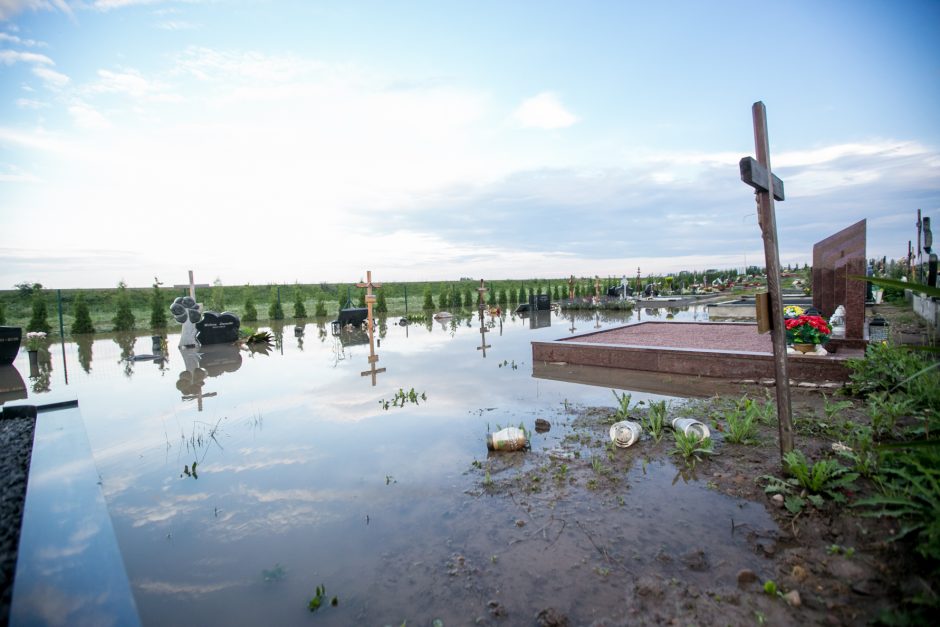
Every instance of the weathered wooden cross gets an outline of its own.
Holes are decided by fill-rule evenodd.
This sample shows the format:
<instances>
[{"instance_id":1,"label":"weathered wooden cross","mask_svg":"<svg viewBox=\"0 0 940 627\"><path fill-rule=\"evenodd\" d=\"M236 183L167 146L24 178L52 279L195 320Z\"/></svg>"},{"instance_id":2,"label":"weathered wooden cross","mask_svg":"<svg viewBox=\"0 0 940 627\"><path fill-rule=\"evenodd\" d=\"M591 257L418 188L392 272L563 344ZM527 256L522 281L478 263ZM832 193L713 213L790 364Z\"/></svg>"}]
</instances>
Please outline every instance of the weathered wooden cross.
<instances>
[{"instance_id":1,"label":"weathered wooden cross","mask_svg":"<svg viewBox=\"0 0 940 627\"><path fill-rule=\"evenodd\" d=\"M480 286L481 287L477 288L478 294L478 304L481 311L484 307L485 303L485 295L488 291L488 288L485 287L485 281L481 277L480 282Z\"/></svg>"},{"instance_id":2,"label":"weathered wooden cross","mask_svg":"<svg viewBox=\"0 0 940 627\"><path fill-rule=\"evenodd\" d=\"M189 284L175 284L173 287L176 289L187 289L188 287L190 297L195 301L196 299L195 292L195 288L207 288L212 287L208 284L194 284L194 275L192 270L188 270L189 280Z\"/></svg>"},{"instance_id":3,"label":"weathered wooden cross","mask_svg":"<svg viewBox=\"0 0 940 627\"><path fill-rule=\"evenodd\" d=\"M371 271L367 271L367 278L365 283L358 283L356 286L360 288L366 288L367 292L365 297L365 301L367 306L367 322L370 347L370 353L368 360L370 366L370 370L361 372L361 376L366 376L371 375L372 379L372 385L376 386L376 375L385 372L386 368L376 368L376 362L380 359L375 353L373 307L377 300L376 296L372 293L372 288L381 288L381 283L372 283Z\"/></svg>"},{"instance_id":4,"label":"weathered wooden cross","mask_svg":"<svg viewBox=\"0 0 940 627\"><path fill-rule=\"evenodd\" d=\"M575 279L574 275L571 275L568 281L569 291L569 300L574 301L575 285Z\"/></svg>"},{"instance_id":5,"label":"weathered wooden cross","mask_svg":"<svg viewBox=\"0 0 940 627\"><path fill-rule=\"evenodd\" d=\"M780 266L774 203L774 199L784 201L784 183L772 173L769 152L769 140L765 105L759 101L752 106L756 159L749 157L742 158L739 164L742 181L754 188L758 207L758 219L762 234L766 261L768 293L770 304L771 332L775 366L776 394L781 456L794 448L786 341L780 285Z\"/></svg>"}]
</instances>

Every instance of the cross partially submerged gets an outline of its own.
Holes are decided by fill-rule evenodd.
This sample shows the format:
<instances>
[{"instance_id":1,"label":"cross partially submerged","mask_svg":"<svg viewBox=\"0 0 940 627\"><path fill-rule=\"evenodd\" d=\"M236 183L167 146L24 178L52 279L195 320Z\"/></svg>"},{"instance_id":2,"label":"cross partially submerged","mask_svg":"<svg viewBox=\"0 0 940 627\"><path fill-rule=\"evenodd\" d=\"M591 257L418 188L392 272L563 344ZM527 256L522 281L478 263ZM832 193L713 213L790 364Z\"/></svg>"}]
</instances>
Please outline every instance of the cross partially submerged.
<instances>
[{"instance_id":1,"label":"cross partially submerged","mask_svg":"<svg viewBox=\"0 0 940 627\"><path fill-rule=\"evenodd\" d=\"M356 286L360 288L366 288L367 292L365 297L365 301L367 306L367 318L368 332L370 347L370 353L368 360L370 366L370 370L361 372L361 376L366 376L371 375L372 379L372 385L376 386L376 375L385 372L386 368L376 368L376 363L379 358L375 353L373 306L376 302L377 298L372 292L373 288L380 288L381 284L372 282L371 271L367 271L367 278L365 283L358 283Z\"/></svg>"},{"instance_id":2,"label":"cross partially submerged","mask_svg":"<svg viewBox=\"0 0 940 627\"><path fill-rule=\"evenodd\" d=\"M774 200L785 200L783 182L772 173L769 152L769 143L765 105L759 101L752 106L756 159L749 157L742 158L739 164L742 181L754 188L758 207L758 218L762 233L766 262L768 295L770 303L770 326L774 357L779 434L781 455L793 450L793 434L785 331L780 283L780 266L774 204Z\"/></svg>"}]
</instances>

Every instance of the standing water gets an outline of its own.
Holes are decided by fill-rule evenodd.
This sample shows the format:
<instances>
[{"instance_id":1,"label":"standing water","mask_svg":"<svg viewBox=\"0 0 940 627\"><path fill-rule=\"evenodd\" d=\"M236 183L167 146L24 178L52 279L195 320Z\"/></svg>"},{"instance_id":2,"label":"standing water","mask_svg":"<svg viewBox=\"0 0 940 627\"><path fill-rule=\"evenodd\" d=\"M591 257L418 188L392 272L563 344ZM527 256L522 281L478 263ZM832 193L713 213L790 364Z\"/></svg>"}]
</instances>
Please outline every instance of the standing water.
<instances>
[{"instance_id":1,"label":"standing water","mask_svg":"<svg viewBox=\"0 0 940 627\"><path fill-rule=\"evenodd\" d=\"M531 438L530 452L497 453L506 465L547 453L565 437L566 412L573 406L611 406L610 389L532 377L530 341L558 339L643 319L665 319L665 309L631 314L564 314L540 327L524 317L485 318L485 335L476 316L400 327L393 318L377 325L379 374L371 375L366 334L333 336L327 323L274 327L277 343L266 353L215 345L185 356L177 347L179 335L170 335L168 361L132 361L126 357L152 352L151 336L86 340L50 347L52 358L29 383L29 404L78 399L112 522L143 624L309 625L310 601L319 597L318 624L464 624L510 616L526 624L545 606L561 607L577 625L622 611L622 581L605 573L623 567L597 555L597 534L606 533L603 542L632 547L631 569L662 568L661 554L685 554L691 526L737 568L756 559L741 539L727 533L727 519L748 520L754 526L771 526L762 508L714 494L695 481L675 481L676 470L666 461L635 464L613 505L574 499L552 503L553 514L541 518L514 493L494 495L481 488L479 468L487 459L486 434L522 424ZM671 312L676 320L705 320L703 309ZM535 418L547 419L555 425L547 435L534 433ZM24 354L15 363L20 373L30 371ZM664 398L633 391L634 401Z\"/></svg>"}]
</instances>

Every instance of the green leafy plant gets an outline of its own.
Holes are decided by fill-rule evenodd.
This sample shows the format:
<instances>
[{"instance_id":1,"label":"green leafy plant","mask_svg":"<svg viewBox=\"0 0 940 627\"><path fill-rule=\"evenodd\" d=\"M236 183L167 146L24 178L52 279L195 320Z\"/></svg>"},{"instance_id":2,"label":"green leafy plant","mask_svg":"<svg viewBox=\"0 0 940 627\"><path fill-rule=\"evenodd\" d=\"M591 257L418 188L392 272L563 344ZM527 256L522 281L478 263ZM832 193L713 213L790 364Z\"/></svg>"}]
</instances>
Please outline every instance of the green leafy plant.
<instances>
[{"instance_id":1,"label":"green leafy plant","mask_svg":"<svg viewBox=\"0 0 940 627\"><path fill-rule=\"evenodd\" d=\"M655 442L659 442L663 437L666 420L667 410L667 405L666 401L659 401L657 402L650 402L648 411L642 422L643 428L650 433Z\"/></svg>"},{"instance_id":2,"label":"green leafy plant","mask_svg":"<svg viewBox=\"0 0 940 627\"><path fill-rule=\"evenodd\" d=\"M301 289L298 287L295 291L294 314L294 318L299 319L306 318L307 314L303 296Z\"/></svg>"},{"instance_id":3,"label":"green leafy plant","mask_svg":"<svg viewBox=\"0 0 940 627\"><path fill-rule=\"evenodd\" d=\"M796 449L785 454L783 458L785 469L790 476L784 479L765 474L762 479L766 480L765 493L779 493L785 496L784 506L792 513L799 513L805 506L807 499L816 509L825 506L825 496L838 503L844 503L846 499L843 491L852 487L859 474L831 459L820 460L811 465L802 452Z\"/></svg>"},{"instance_id":4,"label":"green leafy plant","mask_svg":"<svg viewBox=\"0 0 940 627\"><path fill-rule=\"evenodd\" d=\"M327 313L323 300L319 299L316 304L315 309L314 315L317 317L326 317Z\"/></svg>"},{"instance_id":5,"label":"green leafy plant","mask_svg":"<svg viewBox=\"0 0 940 627\"><path fill-rule=\"evenodd\" d=\"M714 453L712 440L708 437L701 439L695 434L688 435L684 432L680 430L674 430L674 435L675 441L672 453L680 456L688 463L693 464L698 461L702 461L702 456L712 455Z\"/></svg>"},{"instance_id":6,"label":"green leafy plant","mask_svg":"<svg viewBox=\"0 0 940 627\"><path fill-rule=\"evenodd\" d=\"M883 479L883 494L857 501L853 506L876 508L863 515L874 517L893 517L901 520L901 530L890 539L895 540L914 534L917 541L916 551L923 556L936 561L940 560L940 441L935 440L929 441L922 440L915 443L909 443L909 450L890 453L881 472Z\"/></svg>"},{"instance_id":7,"label":"green leafy plant","mask_svg":"<svg viewBox=\"0 0 940 627\"><path fill-rule=\"evenodd\" d=\"M310 612L315 612L319 610L324 601L326 592L325 588L322 584L316 587L315 594L308 603L308 608Z\"/></svg>"},{"instance_id":8,"label":"green leafy plant","mask_svg":"<svg viewBox=\"0 0 940 627\"><path fill-rule=\"evenodd\" d=\"M632 395L626 392L618 394L615 390L611 390L618 404L616 411L616 416L618 420L624 420L630 417L630 406L632 398Z\"/></svg>"},{"instance_id":9,"label":"green leafy plant","mask_svg":"<svg viewBox=\"0 0 940 627\"><path fill-rule=\"evenodd\" d=\"M737 444L748 444L756 442L756 436L760 411L755 403L749 399L745 398L743 403L737 403L725 416L726 425L725 436L725 441Z\"/></svg>"},{"instance_id":10,"label":"green leafy plant","mask_svg":"<svg viewBox=\"0 0 940 627\"><path fill-rule=\"evenodd\" d=\"M832 401L830 396L822 395L823 403L823 410L826 417L830 422L839 414L846 409L853 407L853 402L847 400L837 401Z\"/></svg>"}]
</instances>

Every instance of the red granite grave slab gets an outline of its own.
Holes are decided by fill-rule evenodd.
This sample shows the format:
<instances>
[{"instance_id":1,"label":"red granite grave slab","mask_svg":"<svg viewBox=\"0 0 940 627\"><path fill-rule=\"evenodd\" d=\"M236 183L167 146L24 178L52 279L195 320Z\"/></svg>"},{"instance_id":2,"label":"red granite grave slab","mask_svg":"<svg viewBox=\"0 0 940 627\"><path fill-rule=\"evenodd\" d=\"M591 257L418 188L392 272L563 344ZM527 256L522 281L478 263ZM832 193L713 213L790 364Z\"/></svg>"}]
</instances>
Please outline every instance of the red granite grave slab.
<instances>
[{"instance_id":1,"label":"red granite grave slab","mask_svg":"<svg viewBox=\"0 0 940 627\"><path fill-rule=\"evenodd\" d=\"M553 341L532 343L533 361L556 362L684 375L715 377L730 379L762 379L775 377L770 336L757 334L757 325L748 323L682 322L645 322ZM789 355L789 374L794 381L844 381L848 379L847 359L864 355L861 350L841 348L838 352L824 356Z\"/></svg>"},{"instance_id":2,"label":"red granite grave slab","mask_svg":"<svg viewBox=\"0 0 940 627\"><path fill-rule=\"evenodd\" d=\"M846 325L845 338L851 342L863 340L864 330L866 282L848 278L853 275L864 275L866 266L866 221L864 219L816 243L813 248L813 306L827 318L831 316L838 305L844 305L846 310Z\"/></svg>"}]
</instances>

